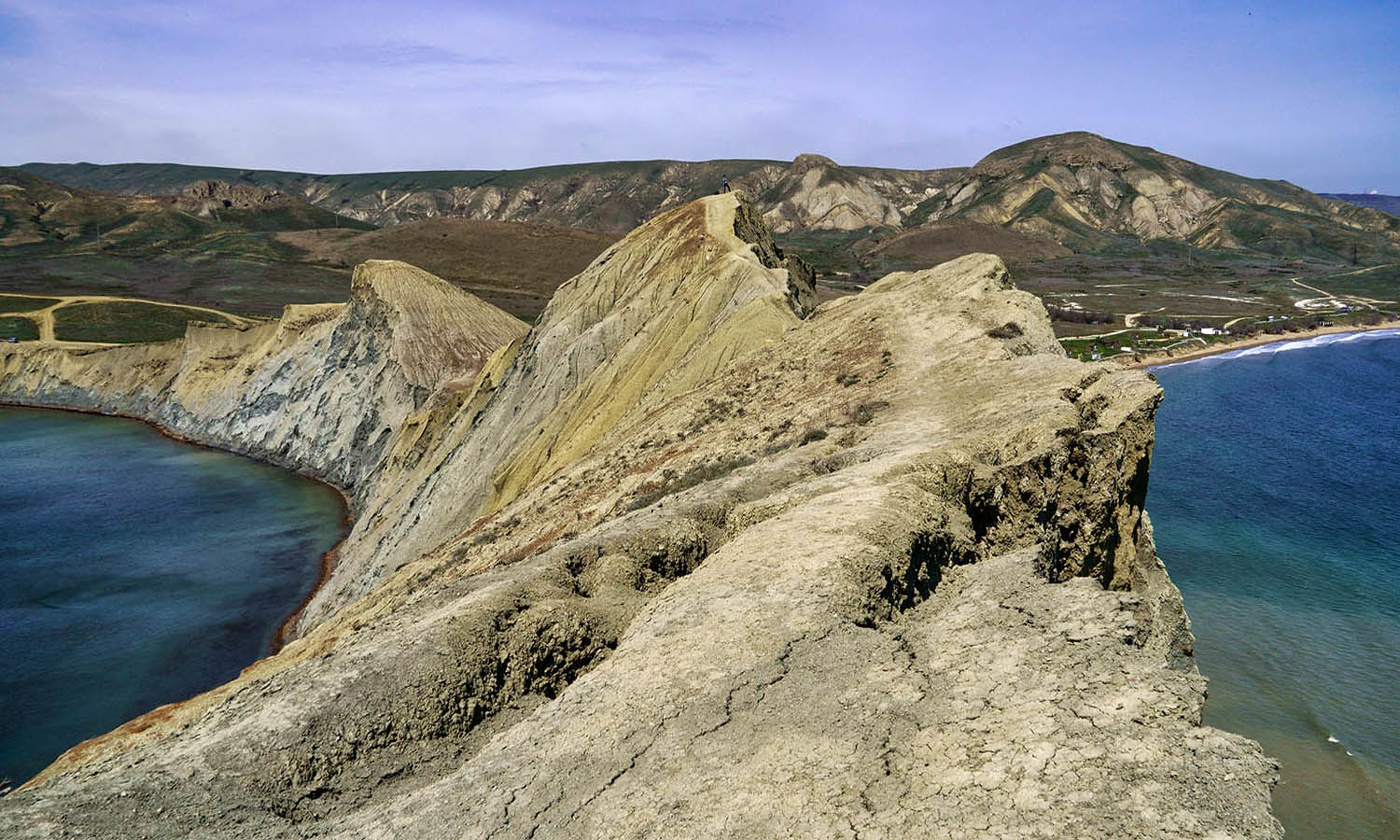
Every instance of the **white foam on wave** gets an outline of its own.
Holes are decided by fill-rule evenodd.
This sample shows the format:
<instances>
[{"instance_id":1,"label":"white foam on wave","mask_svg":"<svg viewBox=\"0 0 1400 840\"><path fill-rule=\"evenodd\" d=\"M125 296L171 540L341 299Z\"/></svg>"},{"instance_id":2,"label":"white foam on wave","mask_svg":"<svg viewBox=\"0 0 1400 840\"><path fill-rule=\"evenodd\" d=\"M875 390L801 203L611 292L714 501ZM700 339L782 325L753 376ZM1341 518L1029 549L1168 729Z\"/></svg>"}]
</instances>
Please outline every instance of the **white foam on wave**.
<instances>
[{"instance_id":1,"label":"white foam on wave","mask_svg":"<svg viewBox=\"0 0 1400 840\"><path fill-rule=\"evenodd\" d=\"M1327 334L1299 340L1283 339L1277 342L1252 346L1205 357L1151 366L1149 370L1210 362L1215 362L1264 355L1274 355L1284 352L1314 348L1362 340L1379 339L1400 337L1400 329L1388 328L1387 329Z\"/></svg>"},{"instance_id":2,"label":"white foam on wave","mask_svg":"<svg viewBox=\"0 0 1400 840\"><path fill-rule=\"evenodd\" d=\"M1333 735L1329 734L1326 739L1329 743L1341 745L1343 743ZM1351 751L1344 746L1343 748L1346 755L1350 757L1355 757Z\"/></svg>"}]
</instances>

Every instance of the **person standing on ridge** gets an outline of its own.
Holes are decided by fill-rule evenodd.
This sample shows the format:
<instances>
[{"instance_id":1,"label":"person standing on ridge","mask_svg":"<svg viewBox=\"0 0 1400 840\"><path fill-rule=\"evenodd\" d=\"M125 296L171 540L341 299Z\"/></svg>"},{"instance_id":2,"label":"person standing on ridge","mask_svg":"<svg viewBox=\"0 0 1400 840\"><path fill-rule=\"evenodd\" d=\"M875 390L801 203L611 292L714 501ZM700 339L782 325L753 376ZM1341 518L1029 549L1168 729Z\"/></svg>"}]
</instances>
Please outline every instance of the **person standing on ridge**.
<instances>
[{"instance_id":1,"label":"person standing on ridge","mask_svg":"<svg viewBox=\"0 0 1400 840\"><path fill-rule=\"evenodd\" d=\"M721 188L720 193L727 193L731 191L731 189L727 175L722 176Z\"/></svg>"}]
</instances>

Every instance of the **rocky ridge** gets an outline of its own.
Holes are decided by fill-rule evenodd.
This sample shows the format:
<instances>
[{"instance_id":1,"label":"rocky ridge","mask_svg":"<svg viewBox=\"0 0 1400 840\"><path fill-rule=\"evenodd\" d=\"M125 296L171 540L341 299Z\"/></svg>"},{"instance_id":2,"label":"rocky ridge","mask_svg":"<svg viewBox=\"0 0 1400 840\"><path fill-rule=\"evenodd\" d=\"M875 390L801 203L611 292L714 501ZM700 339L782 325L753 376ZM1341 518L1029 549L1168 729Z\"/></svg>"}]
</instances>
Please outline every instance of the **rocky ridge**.
<instances>
[{"instance_id":1,"label":"rocky ridge","mask_svg":"<svg viewBox=\"0 0 1400 840\"><path fill-rule=\"evenodd\" d=\"M259 209L274 205L294 205L302 203L299 199L278 192L247 184L236 184L215 180L202 180L189 185L175 197L174 203L179 209L202 216L217 215L221 209L246 210Z\"/></svg>"},{"instance_id":2,"label":"rocky ridge","mask_svg":"<svg viewBox=\"0 0 1400 840\"><path fill-rule=\"evenodd\" d=\"M209 181L195 183L173 195L117 195L66 186L20 169L0 167L0 257L11 258L40 255L142 252L162 256L181 251L199 251L226 234L303 230L342 225L369 230L368 225L335 216L297 197L251 185ZM244 256L268 256L249 250Z\"/></svg>"},{"instance_id":3,"label":"rocky ridge","mask_svg":"<svg viewBox=\"0 0 1400 840\"><path fill-rule=\"evenodd\" d=\"M1249 740L1199 726L1204 693L1179 596L1154 553L1144 502L1158 388L1145 374L1079 364L1060 352L1039 301L1013 288L1001 260L976 254L927 271L890 275L857 295L815 307L808 272L771 243L755 206L730 194L683 205L631 233L560 290L532 330L504 329L440 368L430 358L492 320L465 314L455 328L430 333L432 280L405 266L364 266L345 310L296 311L250 334L193 328L182 346L129 348L79 355L11 349L0 360L0 398L135 413L209 441L253 440L288 464L352 487L358 519L336 570L284 650L207 695L157 711L72 751L0 806L0 829L10 836L234 837L819 836L1279 837L1267 800L1274 769ZM204 431L216 404L253 412ZM313 463L304 422L336 453ZM299 401L260 399L300 382Z\"/></svg>"}]
</instances>

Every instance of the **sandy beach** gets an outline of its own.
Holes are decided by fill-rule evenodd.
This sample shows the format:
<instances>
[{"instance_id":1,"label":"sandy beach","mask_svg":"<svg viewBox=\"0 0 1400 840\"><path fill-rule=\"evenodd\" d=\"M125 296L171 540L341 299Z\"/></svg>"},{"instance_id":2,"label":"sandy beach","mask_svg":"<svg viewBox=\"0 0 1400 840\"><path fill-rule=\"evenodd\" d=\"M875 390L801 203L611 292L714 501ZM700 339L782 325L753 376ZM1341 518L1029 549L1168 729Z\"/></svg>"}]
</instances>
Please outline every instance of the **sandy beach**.
<instances>
[{"instance_id":1,"label":"sandy beach","mask_svg":"<svg viewBox=\"0 0 1400 840\"><path fill-rule=\"evenodd\" d=\"M1218 343L1198 349L1172 353L1164 352L1145 354L1123 363L1127 368L1148 368L1160 365L1179 363L1235 351L1251 347L1302 341L1326 335L1367 332L1400 328L1400 320L1392 320L1373 325L1338 325L1317 328L1279 335L1261 334L1232 341Z\"/></svg>"}]
</instances>

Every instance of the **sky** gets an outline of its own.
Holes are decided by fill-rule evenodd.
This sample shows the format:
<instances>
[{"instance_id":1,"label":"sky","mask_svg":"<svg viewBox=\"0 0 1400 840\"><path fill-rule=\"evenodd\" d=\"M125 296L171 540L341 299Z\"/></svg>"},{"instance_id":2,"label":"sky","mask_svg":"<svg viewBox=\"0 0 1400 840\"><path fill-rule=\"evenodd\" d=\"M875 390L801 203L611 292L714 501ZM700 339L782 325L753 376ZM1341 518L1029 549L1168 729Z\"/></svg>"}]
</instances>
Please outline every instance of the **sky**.
<instances>
[{"instance_id":1,"label":"sky","mask_svg":"<svg viewBox=\"0 0 1400 840\"><path fill-rule=\"evenodd\" d=\"M1249 176L1287 179L1315 191L1400 193L1400 2L1189 2L982 0L978 2L705 2L485 3L402 0L398 3L199 0L0 0L0 165L36 161L155 161L316 172L513 168L594 160L756 158L784 160L815 151L845 164L924 169L972 164L994 149L1035 136L1082 129Z\"/></svg>"}]
</instances>

